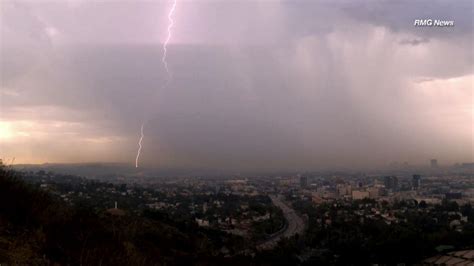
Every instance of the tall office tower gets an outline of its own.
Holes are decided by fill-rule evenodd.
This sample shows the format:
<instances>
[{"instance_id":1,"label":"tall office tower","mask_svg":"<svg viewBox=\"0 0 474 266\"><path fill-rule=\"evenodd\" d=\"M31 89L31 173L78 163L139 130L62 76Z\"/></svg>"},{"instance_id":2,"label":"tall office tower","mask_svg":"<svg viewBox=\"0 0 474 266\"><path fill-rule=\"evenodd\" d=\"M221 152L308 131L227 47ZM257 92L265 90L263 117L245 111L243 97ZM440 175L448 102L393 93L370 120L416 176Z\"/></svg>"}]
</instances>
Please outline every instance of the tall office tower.
<instances>
[{"instance_id":1,"label":"tall office tower","mask_svg":"<svg viewBox=\"0 0 474 266\"><path fill-rule=\"evenodd\" d=\"M384 179L384 184L385 188L389 190L396 191L398 188L398 178L395 176L385 176Z\"/></svg>"},{"instance_id":2,"label":"tall office tower","mask_svg":"<svg viewBox=\"0 0 474 266\"><path fill-rule=\"evenodd\" d=\"M412 183L412 189L414 190L418 190L421 186L421 175L419 175L415 174L414 176L413 174Z\"/></svg>"},{"instance_id":3,"label":"tall office tower","mask_svg":"<svg viewBox=\"0 0 474 266\"><path fill-rule=\"evenodd\" d=\"M300 186L303 188L307 187L308 183L308 178L305 176L301 176L300 179Z\"/></svg>"}]
</instances>

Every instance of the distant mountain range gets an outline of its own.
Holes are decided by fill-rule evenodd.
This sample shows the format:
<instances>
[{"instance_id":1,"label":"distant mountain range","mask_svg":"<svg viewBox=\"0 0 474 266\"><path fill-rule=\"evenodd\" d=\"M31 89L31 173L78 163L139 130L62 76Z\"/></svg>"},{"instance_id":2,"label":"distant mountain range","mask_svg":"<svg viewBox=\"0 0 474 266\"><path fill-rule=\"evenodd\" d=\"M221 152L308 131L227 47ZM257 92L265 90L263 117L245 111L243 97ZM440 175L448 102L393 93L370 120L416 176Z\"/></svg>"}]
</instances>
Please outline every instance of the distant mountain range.
<instances>
[{"instance_id":1,"label":"distant mountain range","mask_svg":"<svg viewBox=\"0 0 474 266\"><path fill-rule=\"evenodd\" d=\"M111 177L158 177L181 176L214 176L236 174L217 170L202 169L152 168L142 167L136 168L133 164L117 163L102 163L55 163L33 164L17 164L12 166L15 170L22 171L31 171L36 172L42 170L46 172L52 172L60 174L67 174L81 176L89 178L98 178L96 179Z\"/></svg>"}]
</instances>

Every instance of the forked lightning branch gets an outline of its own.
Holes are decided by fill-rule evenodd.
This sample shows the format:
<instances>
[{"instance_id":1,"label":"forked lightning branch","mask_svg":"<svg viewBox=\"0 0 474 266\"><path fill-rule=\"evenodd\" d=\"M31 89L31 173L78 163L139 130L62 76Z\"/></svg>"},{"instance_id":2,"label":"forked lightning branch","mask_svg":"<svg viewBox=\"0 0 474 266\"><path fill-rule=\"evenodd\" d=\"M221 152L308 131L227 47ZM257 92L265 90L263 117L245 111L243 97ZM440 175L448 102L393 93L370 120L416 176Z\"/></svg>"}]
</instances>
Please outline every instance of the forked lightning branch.
<instances>
[{"instance_id":1,"label":"forked lightning branch","mask_svg":"<svg viewBox=\"0 0 474 266\"><path fill-rule=\"evenodd\" d=\"M167 47L171 39L172 35L172 29L174 24L173 17L177 2L177 0L173 0L173 3L168 13L167 37L164 43L163 44L163 49L162 62L167 74L167 79L164 84L163 86L166 87L169 83L171 81L172 75L170 71L169 71L167 59ZM139 166L139 161L141 152L143 145L144 132L144 128L146 121L145 121L141 124L140 131L140 135L138 143L138 148L135 161L135 167L138 168Z\"/></svg>"}]
</instances>

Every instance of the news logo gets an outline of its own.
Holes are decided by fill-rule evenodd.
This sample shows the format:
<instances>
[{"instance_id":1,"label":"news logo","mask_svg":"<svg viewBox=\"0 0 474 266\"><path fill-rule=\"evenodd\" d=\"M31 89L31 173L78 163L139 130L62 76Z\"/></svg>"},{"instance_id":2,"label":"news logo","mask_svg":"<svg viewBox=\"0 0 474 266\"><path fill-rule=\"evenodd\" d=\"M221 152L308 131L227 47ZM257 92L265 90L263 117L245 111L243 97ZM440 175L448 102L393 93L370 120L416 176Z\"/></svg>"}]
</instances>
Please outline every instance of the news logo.
<instances>
[{"instance_id":1,"label":"news logo","mask_svg":"<svg viewBox=\"0 0 474 266\"><path fill-rule=\"evenodd\" d=\"M456 24L454 24L454 20L448 20L430 19L415 19L413 25L417 27L452 27Z\"/></svg>"}]
</instances>

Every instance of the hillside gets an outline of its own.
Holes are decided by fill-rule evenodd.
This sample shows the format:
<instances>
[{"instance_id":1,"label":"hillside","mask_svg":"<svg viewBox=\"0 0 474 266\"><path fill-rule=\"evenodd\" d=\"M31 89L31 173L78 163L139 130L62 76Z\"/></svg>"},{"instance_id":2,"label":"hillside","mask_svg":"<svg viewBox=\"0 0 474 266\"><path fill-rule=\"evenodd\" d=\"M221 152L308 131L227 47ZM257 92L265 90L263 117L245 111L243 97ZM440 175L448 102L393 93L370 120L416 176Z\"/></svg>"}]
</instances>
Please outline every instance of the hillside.
<instances>
[{"instance_id":1,"label":"hillside","mask_svg":"<svg viewBox=\"0 0 474 266\"><path fill-rule=\"evenodd\" d=\"M221 264L224 259L218 255L219 245L191 225L177 226L160 220L160 217L145 217L129 215L118 216L105 212L97 214L81 206L69 206L45 192L34 188L21 180L20 174L2 166L0 170L0 263L37 265L54 263L74 265L78 264L89 265L105 264L128 265Z\"/></svg>"}]
</instances>

